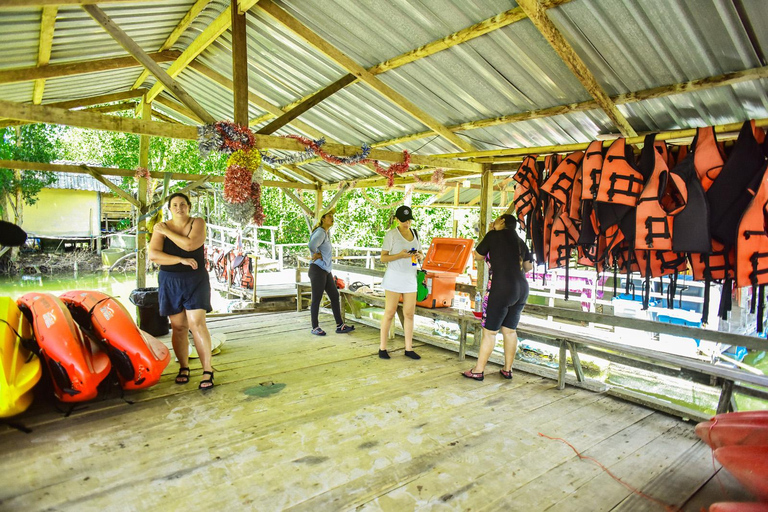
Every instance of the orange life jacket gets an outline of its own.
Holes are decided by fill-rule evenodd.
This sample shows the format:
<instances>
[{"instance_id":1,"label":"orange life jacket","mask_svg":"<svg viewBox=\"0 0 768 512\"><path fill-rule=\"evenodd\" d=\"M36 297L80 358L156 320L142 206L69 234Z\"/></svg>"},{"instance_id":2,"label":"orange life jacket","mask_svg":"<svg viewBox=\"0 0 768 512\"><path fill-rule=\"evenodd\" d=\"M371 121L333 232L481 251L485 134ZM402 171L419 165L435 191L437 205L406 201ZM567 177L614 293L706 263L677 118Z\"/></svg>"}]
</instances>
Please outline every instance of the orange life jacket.
<instances>
[{"instance_id":1,"label":"orange life jacket","mask_svg":"<svg viewBox=\"0 0 768 512\"><path fill-rule=\"evenodd\" d=\"M627 145L624 138L619 138L611 144L604 158L596 202L619 204L634 207L638 202L644 183L644 179L641 173L634 164L634 157L631 147Z\"/></svg>"},{"instance_id":2,"label":"orange life jacket","mask_svg":"<svg viewBox=\"0 0 768 512\"><path fill-rule=\"evenodd\" d=\"M541 190L550 194L555 200L564 205L568 205L575 179L576 174L584 155L584 151L577 151L567 156L555 169L542 185Z\"/></svg>"},{"instance_id":3,"label":"orange life jacket","mask_svg":"<svg viewBox=\"0 0 768 512\"><path fill-rule=\"evenodd\" d=\"M763 285L768 283L768 235L765 230L764 210L768 204L768 167L764 165L762 171L762 177L755 196L745 211L738 225L738 239L736 247L736 285L741 287Z\"/></svg>"},{"instance_id":4,"label":"orange life jacket","mask_svg":"<svg viewBox=\"0 0 768 512\"><path fill-rule=\"evenodd\" d=\"M602 141L592 141L586 151L582 163L583 168L582 177L582 200L592 200L596 199L598 193L601 177L603 162Z\"/></svg>"},{"instance_id":5,"label":"orange life jacket","mask_svg":"<svg viewBox=\"0 0 768 512\"><path fill-rule=\"evenodd\" d=\"M684 209L687 201L687 188L682 178L678 175L669 172L665 158L659 151L654 151L655 157L655 164L653 172L641 194L637 208L635 243L635 249L666 251L672 250L673 240L673 217Z\"/></svg>"},{"instance_id":6,"label":"orange life jacket","mask_svg":"<svg viewBox=\"0 0 768 512\"><path fill-rule=\"evenodd\" d=\"M718 145L714 127L709 127L697 128L697 134L692 144L691 150L695 152L694 165L705 193L709 189L722 170L725 159L722 150Z\"/></svg>"}]
</instances>

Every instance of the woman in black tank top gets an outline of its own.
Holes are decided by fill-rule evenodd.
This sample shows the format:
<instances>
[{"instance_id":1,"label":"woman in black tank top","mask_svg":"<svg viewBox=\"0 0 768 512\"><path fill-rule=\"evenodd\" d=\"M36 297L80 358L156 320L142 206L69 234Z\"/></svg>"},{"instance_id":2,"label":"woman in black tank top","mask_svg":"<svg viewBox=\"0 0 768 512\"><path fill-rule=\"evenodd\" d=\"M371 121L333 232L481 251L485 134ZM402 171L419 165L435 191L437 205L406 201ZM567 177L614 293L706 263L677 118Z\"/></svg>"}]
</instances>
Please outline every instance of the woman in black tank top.
<instances>
[{"instance_id":1,"label":"woman in black tank top","mask_svg":"<svg viewBox=\"0 0 768 512\"><path fill-rule=\"evenodd\" d=\"M155 225L149 247L149 260L161 266L158 278L159 289L160 314L169 316L172 328L172 344L180 365L179 371L175 380L178 385L188 383L190 379L188 334L191 330L203 370L203 378L199 385L200 390L213 388L213 371L211 363L211 338L206 324L205 315L212 310L210 303L210 281L204 263L205 220L189 216L191 203L186 195L177 193L170 196L168 203L172 216L172 220Z\"/></svg>"}]
</instances>

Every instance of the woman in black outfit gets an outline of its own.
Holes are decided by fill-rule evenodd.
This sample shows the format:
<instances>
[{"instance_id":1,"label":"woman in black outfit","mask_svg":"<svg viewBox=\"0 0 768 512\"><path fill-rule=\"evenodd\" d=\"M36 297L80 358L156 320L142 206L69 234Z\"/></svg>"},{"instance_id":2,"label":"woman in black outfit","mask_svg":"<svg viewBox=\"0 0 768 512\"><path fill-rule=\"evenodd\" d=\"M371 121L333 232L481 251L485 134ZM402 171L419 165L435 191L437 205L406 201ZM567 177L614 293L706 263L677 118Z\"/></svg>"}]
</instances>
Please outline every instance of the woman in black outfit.
<instances>
[{"instance_id":1,"label":"woman in black outfit","mask_svg":"<svg viewBox=\"0 0 768 512\"><path fill-rule=\"evenodd\" d=\"M518 341L516 329L528 296L529 288L524 273L532 269L532 256L526 245L518 236L515 230L517 222L513 215L505 214L496 219L491 229L476 248L475 259L479 261L488 261L489 267L488 287L483 302L483 335L475 367L462 373L464 377L482 381L487 362L495 346L497 332L501 330L504 340L505 363L500 373L504 379L512 379L512 365L514 361Z\"/></svg>"},{"instance_id":2,"label":"woman in black outfit","mask_svg":"<svg viewBox=\"0 0 768 512\"><path fill-rule=\"evenodd\" d=\"M180 366L175 382L180 385L190 381L190 370L188 365L189 349L188 334L191 330L203 370L203 378L199 385L200 390L214 387L211 359L211 338L206 324L205 315L212 310L210 301L211 293L210 283L204 260L204 245L206 234L206 225L203 219L189 216L191 202L185 194L175 193L167 200L172 216L172 220L155 225L149 247L149 259L160 266L159 280L159 301L160 315L169 316L172 328L172 345Z\"/></svg>"}]
</instances>

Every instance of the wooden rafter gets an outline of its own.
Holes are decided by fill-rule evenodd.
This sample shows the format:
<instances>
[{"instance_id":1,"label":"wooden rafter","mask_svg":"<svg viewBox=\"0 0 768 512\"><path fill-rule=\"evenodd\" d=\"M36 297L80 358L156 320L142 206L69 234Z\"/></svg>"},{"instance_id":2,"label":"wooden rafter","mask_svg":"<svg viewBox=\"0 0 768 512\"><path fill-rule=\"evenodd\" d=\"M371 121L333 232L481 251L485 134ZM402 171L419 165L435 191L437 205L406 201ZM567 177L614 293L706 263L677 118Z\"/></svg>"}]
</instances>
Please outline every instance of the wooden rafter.
<instances>
[{"instance_id":1,"label":"wooden rafter","mask_svg":"<svg viewBox=\"0 0 768 512\"><path fill-rule=\"evenodd\" d=\"M260 0L238 0L238 14L244 14L250 10Z\"/></svg>"},{"instance_id":2,"label":"wooden rafter","mask_svg":"<svg viewBox=\"0 0 768 512\"><path fill-rule=\"evenodd\" d=\"M538 30L550 44L566 65L571 70L588 92L592 96L623 135L629 137L635 136L636 132L616 106L581 59L547 16L545 9L538 0L519 0L518 4Z\"/></svg>"},{"instance_id":3,"label":"wooden rafter","mask_svg":"<svg viewBox=\"0 0 768 512\"><path fill-rule=\"evenodd\" d=\"M164 0L0 0L0 8L18 8L41 7L49 6L74 5L107 4L134 3L144 2L147 3L166 1Z\"/></svg>"},{"instance_id":4,"label":"wooden rafter","mask_svg":"<svg viewBox=\"0 0 768 512\"><path fill-rule=\"evenodd\" d=\"M516 7L444 37L376 65L368 69L374 76L397 68L404 65L435 54L441 51L466 42L526 18L525 14L520 8ZM315 97L320 95L323 99L338 91L337 84L344 80L350 80L345 86L357 82L357 76L350 74L321 90L304 97L284 107L283 111L290 112L308 102L312 102ZM251 121L252 126L271 118L273 114L269 113ZM554 5L561 5L571 0L554 0ZM331 92L327 92L330 88Z\"/></svg>"},{"instance_id":5,"label":"wooden rafter","mask_svg":"<svg viewBox=\"0 0 768 512\"><path fill-rule=\"evenodd\" d=\"M29 121L74 126L85 128L141 134L164 137L197 140L197 127L184 125L172 125L150 121L112 116L101 116L79 111L70 111L53 107L22 104L0 100L0 117ZM471 162L420 155L411 155L411 164L477 172L483 166ZM294 151L304 151L304 146L298 141L286 138L257 134L253 137L258 148ZM323 147L328 153L338 156L353 156L360 151L360 147L328 143ZM402 153L382 150L371 150L370 158L387 162L402 162L404 157Z\"/></svg>"},{"instance_id":6,"label":"wooden rafter","mask_svg":"<svg viewBox=\"0 0 768 512\"><path fill-rule=\"evenodd\" d=\"M141 208L141 203L131 195L110 181L104 178L100 172L89 166L83 164L82 168L85 172L104 185L117 195L137 208Z\"/></svg>"},{"instance_id":7,"label":"wooden rafter","mask_svg":"<svg viewBox=\"0 0 768 512\"><path fill-rule=\"evenodd\" d=\"M152 117L153 117L162 121L166 123L175 124L182 124L182 123L160 112L153 107L152 112Z\"/></svg>"},{"instance_id":8,"label":"wooden rafter","mask_svg":"<svg viewBox=\"0 0 768 512\"><path fill-rule=\"evenodd\" d=\"M148 70L183 103L208 123L216 122L214 117L209 114L164 70L148 56L138 44L134 41L97 6L93 5L84 5L83 9L111 35L113 39L117 42Z\"/></svg>"},{"instance_id":9,"label":"wooden rafter","mask_svg":"<svg viewBox=\"0 0 768 512\"><path fill-rule=\"evenodd\" d=\"M82 165L68 165L18 161L0 160L0 168L7 168L25 170L46 171L79 174L90 174ZM167 176L176 181L193 181L206 180L210 182L224 183L224 176L203 175L179 173L168 173L151 171L150 176L155 179L164 180ZM90 170L98 173L103 176L135 177L136 170L94 166L87 166ZM317 190L315 186L310 184L294 183L270 180L264 180L262 186L295 189Z\"/></svg>"},{"instance_id":10,"label":"wooden rafter","mask_svg":"<svg viewBox=\"0 0 768 512\"><path fill-rule=\"evenodd\" d=\"M328 97L334 94L358 79L354 75L350 74L344 76L321 91L313 95L307 100L289 110L262 128L258 130L258 134L271 134L298 117L321 102Z\"/></svg>"},{"instance_id":11,"label":"wooden rafter","mask_svg":"<svg viewBox=\"0 0 768 512\"><path fill-rule=\"evenodd\" d=\"M106 59L40 66L10 69L0 71L0 84L55 78L136 67L141 65L133 56ZM165 62L172 61L180 56L181 52L168 50L163 52L147 54L154 62Z\"/></svg>"},{"instance_id":12,"label":"wooden rafter","mask_svg":"<svg viewBox=\"0 0 768 512\"><path fill-rule=\"evenodd\" d=\"M473 146L460 138L431 116L419 108L399 93L379 80L371 73L315 33L290 14L269 0L261 0L256 7L271 17L348 71L356 76L381 95L458 147L466 151L473 151Z\"/></svg>"},{"instance_id":13,"label":"wooden rafter","mask_svg":"<svg viewBox=\"0 0 768 512\"><path fill-rule=\"evenodd\" d=\"M173 30L161 46L158 51L163 51L171 48L185 31L202 11L212 0L197 0ZM131 88L135 89L140 87L149 75L149 73L145 68Z\"/></svg>"},{"instance_id":14,"label":"wooden rafter","mask_svg":"<svg viewBox=\"0 0 768 512\"><path fill-rule=\"evenodd\" d=\"M314 213L312 209L308 206L291 190L287 189L283 189L284 193L299 206L307 217L312 218L314 217Z\"/></svg>"},{"instance_id":15,"label":"wooden rafter","mask_svg":"<svg viewBox=\"0 0 768 512\"><path fill-rule=\"evenodd\" d=\"M173 64L168 69L167 74L171 77L175 77L204 50L231 26L231 7L227 7L212 23L208 25L194 41L187 47ZM148 94L148 101L152 101L161 92L165 86L163 83L157 82L150 90Z\"/></svg>"},{"instance_id":16,"label":"wooden rafter","mask_svg":"<svg viewBox=\"0 0 768 512\"><path fill-rule=\"evenodd\" d=\"M46 6L42 9L37 66L46 66L49 62L51 53L55 23L58 10L58 6ZM41 104L45 86L45 79L35 80L33 92L33 104Z\"/></svg>"},{"instance_id":17,"label":"wooden rafter","mask_svg":"<svg viewBox=\"0 0 768 512\"><path fill-rule=\"evenodd\" d=\"M154 103L162 105L187 118L191 120L202 124L204 121L191 110L184 106L168 98L162 96L155 98Z\"/></svg>"}]
</instances>

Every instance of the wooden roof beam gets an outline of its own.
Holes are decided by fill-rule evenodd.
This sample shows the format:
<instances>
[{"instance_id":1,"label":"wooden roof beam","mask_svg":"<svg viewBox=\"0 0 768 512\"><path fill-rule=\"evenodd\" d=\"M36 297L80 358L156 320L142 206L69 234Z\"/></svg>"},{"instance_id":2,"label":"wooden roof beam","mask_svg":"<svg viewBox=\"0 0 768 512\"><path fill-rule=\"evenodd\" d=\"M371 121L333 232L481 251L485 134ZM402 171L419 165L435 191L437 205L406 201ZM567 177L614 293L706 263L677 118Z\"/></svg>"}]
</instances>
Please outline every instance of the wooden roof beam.
<instances>
[{"instance_id":1,"label":"wooden roof beam","mask_svg":"<svg viewBox=\"0 0 768 512\"><path fill-rule=\"evenodd\" d=\"M168 37L161 46L158 51L163 51L171 48L177 42L180 37L196 18L212 0L197 0L176 26ZM149 75L149 71L144 69L136 81L131 88L136 89L140 87Z\"/></svg>"},{"instance_id":2,"label":"wooden roof beam","mask_svg":"<svg viewBox=\"0 0 768 512\"><path fill-rule=\"evenodd\" d=\"M64 125L95 129L192 140L197 140L197 126L173 125L139 119L135 119L112 116L100 116L85 112L67 110L53 107L22 104L0 100L0 117L29 121ZM477 172L483 166L470 162L415 154L410 156L412 165L419 165ZM254 135L256 147L264 149L273 149L293 151L304 151L304 146L297 140L267 135ZM360 151L360 147L328 143L324 145L324 151L337 156L353 156ZM387 162L402 162L404 158L402 153L375 149L370 152L370 158Z\"/></svg>"},{"instance_id":3,"label":"wooden roof beam","mask_svg":"<svg viewBox=\"0 0 768 512\"><path fill-rule=\"evenodd\" d=\"M99 24L127 51L132 55L183 103L208 123L216 122L214 117L209 114L164 70L148 56L138 44L134 41L96 5L85 5L81 7ZM147 95L147 102L150 101Z\"/></svg>"},{"instance_id":4,"label":"wooden roof beam","mask_svg":"<svg viewBox=\"0 0 768 512\"><path fill-rule=\"evenodd\" d=\"M48 79L99 72L136 67L141 65L133 56L106 59L40 66L0 70L0 84L30 81L40 79ZM171 50L147 55L155 62L166 62L175 60L182 53Z\"/></svg>"},{"instance_id":5,"label":"wooden roof beam","mask_svg":"<svg viewBox=\"0 0 768 512\"><path fill-rule=\"evenodd\" d=\"M184 69L203 51L231 26L231 6L225 9L212 23L208 25L194 41L186 48L175 62L168 69L167 74L171 77L176 77ZM152 101L162 91L165 86L163 83L157 82L150 90L147 97L147 101Z\"/></svg>"},{"instance_id":6,"label":"wooden roof beam","mask_svg":"<svg viewBox=\"0 0 768 512\"><path fill-rule=\"evenodd\" d=\"M574 143L574 144L521 148L512 148L497 150L480 151L469 154L465 153L455 153L436 155L440 157L451 158L458 156L467 157L495 157L500 156L509 157L529 155L543 155L555 153L568 153L586 149L590 143ZM696 134L697 128L663 131L656 134L655 141L661 141L684 139L692 139ZM714 126L719 141L736 139L744 122L739 122ZM626 137L626 143L631 145L644 143L644 135ZM761 127L768 127L768 118L755 120L756 126ZM616 139L608 139L602 142L604 147L608 146Z\"/></svg>"},{"instance_id":7,"label":"wooden roof beam","mask_svg":"<svg viewBox=\"0 0 768 512\"><path fill-rule=\"evenodd\" d=\"M165 0L0 0L0 8L18 8L41 7L51 6L72 5L78 5L107 4L134 3L147 2L145 3L167 1Z\"/></svg>"},{"instance_id":8,"label":"wooden roof beam","mask_svg":"<svg viewBox=\"0 0 768 512\"><path fill-rule=\"evenodd\" d=\"M196 114L190 109L166 97L160 96L155 99L154 103L160 104L196 123L204 124L204 121Z\"/></svg>"},{"instance_id":9,"label":"wooden roof beam","mask_svg":"<svg viewBox=\"0 0 768 512\"><path fill-rule=\"evenodd\" d=\"M768 66L764 66L690 81L677 84L664 85L653 88L635 92L612 96L611 100L618 105L641 101L735 84L755 80L768 78ZM591 110L600 107L594 99L584 102L550 107L543 109L478 120L454 125L447 127L453 131L462 131L495 126L577 112ZM420 139L434 134L430 131L426 131L373 143L371 147L383 147Z\"/></svg>"},{"instance_id":10,"label":"wooden roof beam","mask_svg":"<svg viewBox=\"0 0 768 512\"><path fill-rule=\"evenodd\" d=\"M40 33L37 66L44 66L48 64L50 59L54 30L58 8L57 6L43 6L40 27ZM34 84L33 95L33 104L40 104L43 98L45 83L45 79L37 79Z\"/></svg>"},{"instance_id":11,"label":"wooden roof beam","mask_svg":"<svg viewBox=\"0 0 768 512\"><path fill-rule=\"evenodd\" d=\"M390 87L385 84L371 73L312 31L293 16L269 0L262 0L257 4L257 8L264 12L325 55L364 82L385 98L392 102L450 142L459 148L468 151L474 150L473 146L456 135L435 119Z\"/></svg>"},{"instance_id":12,"label":"wooden roof beam","mask_svg":"<svg viewBox=\"0 0 768 512\"><path fill-rule=\"evenodd\" d=\"M563 61L574 74L589 93L593 97L622 134L627 137L634 137L636 133L627 120L619 111L606 92L599 84L594 76L548 17L542 4L537 0L519 0L518 4L538 30L550 44Z\"/></svg>"},{"instance_id":13,"label":"wooden roof beam","mask_svg":"<svg viewBox=\"0 0 768 512\"><path fill-rule=\"evenodd\" d=\"M23 170L33 170L80 174L90 174L94 172L104 176L135 177L136 170L116 168L80 165L58 164L18 161L0 160L0 167ZM206 180L210 182L224 183L224 176L204 175L180 173L170 173L170 179L176 181L195 181ZM264 179L263 186L290 189L296 189L317 190L314 185L299 183L291 183ZM155 179L164 180L167 173L151 171L150 176Z\"/></svg>"}]
</instances>

